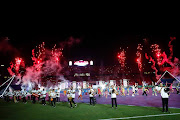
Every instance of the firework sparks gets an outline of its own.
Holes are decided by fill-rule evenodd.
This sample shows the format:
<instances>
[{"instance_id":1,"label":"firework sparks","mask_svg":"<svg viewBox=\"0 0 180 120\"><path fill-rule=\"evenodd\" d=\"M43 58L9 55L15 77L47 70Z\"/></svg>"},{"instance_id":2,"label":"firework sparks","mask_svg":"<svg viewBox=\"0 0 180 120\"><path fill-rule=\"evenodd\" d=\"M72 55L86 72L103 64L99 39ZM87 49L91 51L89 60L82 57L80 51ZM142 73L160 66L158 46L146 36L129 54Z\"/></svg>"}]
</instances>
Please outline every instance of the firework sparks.
<instances>
[{"instance_id":1,"label":"firework sparks","mask_svg":"<svg viewBox=\"0 0 180 120\"><path fill-rule=\"evenodd\" d=\"M44 48L45 44L43 41L43 43L38 46L39 47L36 46L37 49L36 50L38 52L35 53L35 49L32 50L32 54L33 66L36 66L36 69L39 70L41 69L42 65L43 64L41 64L43 59L43 55L45 55L45 46Z\"/></svg>"},{"instance_id":2,"label":"firework sparks","mask_svg":"<svg viewBox=\"0 0 180 120\"><path fill-rule=\"evenodd\" d=\"M120 53L119 52L117 58L118 56L118 60L121 65L121 67L125 68L123 67L125 67L125 62L126 58L125 53L127 52L123 49Z\"/></svg>"},{"instance_id":3,"label":"firework sparks","mask_svg":"<svg viewBox=\"0 0 180 120\"><path fill-rule=\"evenodd\" d=\"M138 58L137 57L136 61L138 65L138 68L141 73L142 69L142 58L141 53L143 46L140 44L138 44L137 50L136 54Z\"/></svg>"},{"instance_id":4,"label":"firework sparks","mask_svg":"<svg viewBox=\"0 0 180 120\"><path fill-rule=\"evenodd\" d=\"M56 62L57 64L60 60L61 55L62 57L62 50L64 49L57 49L56 47L56 43L52 49L52 53L51 51L52 55L52 56Z\"/></svg>"},{"instance_id":5,"label":"firework sparks","mask_svg":"<svg viewBox=\"0 0 180 120\"><path fill-rule=\"evenodd\" d=\"M164 64L163 63L162 60L163 62L163 55L161 53L161 48L160 50L159 45L155 44L151 45L150 49L151 47L153 54L154 52L157 60L157 63L159 66Z\"/></svg>"},{"instance_id":6,"label":"firework sparks","mask_svg":"<svg viewBox=\"0 0 180 120\"><path fill-rule=\"evenodd\" d=\"M15 57L15 68L16 72L18 72L21 64L22 62L22 58L17 57L16 59Z\"/></svg>"}]
</instances>

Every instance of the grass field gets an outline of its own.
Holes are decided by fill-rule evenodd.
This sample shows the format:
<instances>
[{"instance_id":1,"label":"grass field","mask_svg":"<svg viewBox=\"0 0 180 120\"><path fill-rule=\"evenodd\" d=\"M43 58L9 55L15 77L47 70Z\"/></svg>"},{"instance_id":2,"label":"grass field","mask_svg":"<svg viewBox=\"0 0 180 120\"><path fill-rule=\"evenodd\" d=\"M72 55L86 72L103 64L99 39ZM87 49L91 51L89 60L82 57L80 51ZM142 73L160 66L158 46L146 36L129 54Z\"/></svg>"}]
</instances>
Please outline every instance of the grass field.
<instances>
[{"instance_id":1,"label":"grass field","mask_svg":"<svg viewBox=\"0 0 180 120\"><path fill-rule=\"evenodd\" d=\"M113 109L112 110L111 105L103 104L96 104L95 107L89 105L84 103L78 103L78 105L76 108L70 109L69 105L67 102L63 102L56 104L56 108L54 108L47 104L46 106L37 103L33 105L30 101L26 104L21 103L23 102L16 103L10 102L8 103L3 100L0 100L0 120L96 120L100 119L121 118L126 117L141 116L150 115L169 114L167 113L163 113L161 112L162 108L148 107L132 106L120 105L119 104L117 109ZM132 119L149 120L175 120L180 118L180 114L176 115L158 116L157 116L142 118L134 118ZM170 108L169 109L170 112L171 110L171 114L176 113L180 113L180 109Z\"/></svg>"}]
</instances>

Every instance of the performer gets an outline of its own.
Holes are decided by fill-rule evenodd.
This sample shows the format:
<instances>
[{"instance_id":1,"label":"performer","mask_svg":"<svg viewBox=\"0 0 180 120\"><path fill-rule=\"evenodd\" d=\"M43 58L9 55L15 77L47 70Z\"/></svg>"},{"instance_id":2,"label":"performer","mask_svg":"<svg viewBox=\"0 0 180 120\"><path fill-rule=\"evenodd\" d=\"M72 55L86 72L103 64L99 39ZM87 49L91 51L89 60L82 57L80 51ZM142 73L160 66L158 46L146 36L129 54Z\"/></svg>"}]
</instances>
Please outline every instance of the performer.
<instances>
[{"instance_id":1,"label":"performer","mask_svg":"<svg viewBox=\"0 0 180 120\"><path fill-rule=\"evenodd\" d=\"M166 112L164 110L165 110L164 108L166 104L166 111L167 113L168 111L168 105L169 91L169 87L168 89L166 85L164 88L162 83L160 83L160 87L158 87L158 90L161 94L162 101L162 105L163 109L162 112ZM170 113L171 112L169 112L169 113Z\"/></svg>"},{"instance_id":2,"label":"performer","mask_svg":"<svg viewBox=\"0 0 180 120\"><path fill-rule=\"evenodd\" d=\"M132 93L133 91L132 95L134 98L135 94L135 86L133 84L132 89Z\"/></svg>"},{"instance_id":3,"label":"performer","mask_svg":"<svg viewBox=\"0 0 180 120\"><path fill-rule=\"evenodd\" d=\"M99 98L101 95L101 91L99 86L98 88L98 92Z\"/></svg>"},{"instance_id":4,"label":"performer","mask_svg":"<svg viewBox=\"0 0 180 120\"><path fill-rule=\"evenodd\" d=\"M174 91L173 86L172 88L173 83L172 83L169 88L172 94Z\"/></svg>"},{"instance_id":5,"label":"performer","mask_svg":"<svg viewBox=\"0 0 180 120\"><path fill-rule=\"evenodd\" d=\"M79 94L78 99L81 98L82 101L82 91L80 87L79 89L78 96Z\"/></svg>"},{"instance_id":6,"label":"performer","mask_svg":"<svg viewBox=\"0 0 180 120\"><path fill-rule=\"evenodd\" d=\"M17 101L21 101L20 100L21 93L19 89L16 93L17 95Z\"/></svg>"},{"instance_id":7,"label":"performer","mask_svg":"<svg viewBox=\"0 0 180 120\"><path fill-rule=\"evenodd\" d=\"M105 96L107 100L108 93L108 89L106 87L105 92Z\"/></svg>"},{"instance_id":8,"label":"performer","mask_svg":"<svg viewBox=\"0 0 180 120\"><path fill-rule=\"evenodd\" d=\"M114 103L115 101L116 110L117 108L116 95L118 94L116 90L116 88L115 90L113 85L112 84L112 88L110 92L111 96L112 106L113 109ZM113 103L113 101L114 101L114 102Z\"/></svg>"},{"instance_id":9,"label":"performer","mask_svg":"<svg viewBox=\"0 0 180 120\"><path fill-rule=\"evenodd\" d=\"M51 94L52 90L50 88L48 94L49 100L49 104L51 104Z\"/></svg>"},{"instance_id":10,"label":"performer","mask_svg":"<svg viewBox=\"0 0 180 120\"><path fill-rule=\"evenodd\" d=\"M129 84L127 87L127 95L129 95Z\"/></svg>"},{"instance_id":11,"label":"performer","mask_svg":"<svg viewBox=\"0 0 180 120\"><path fill-rule=\"evenodd\" d=\"M135 94L139 95L138 90L138 83L135 83Z\"/></svg>"},{"instance_id":12,"label":"performer","mask_svg":"<svg viewBox=\"0 0 180 120\"><path fill-rule=\"evenodd\" d=\"M26 98L27 94L26 90L22 89L21 91L23 102L24 103L26 104L27 102Z\"/></svg>"},{"instance_id":13,"label":"performer","mask_svg":"<svg viewBox=\"0 0 180 120\"><path fill-rule=\"evenodd\" d=\"M31 103L35 104L36 102L36 92L37 92L35 88L31 91L32 97L33 102Z\"/></svg>"},{"instance_id":14,"label":"performer","mask_svg":"<svg viewBox=\"0 0 180 120\"><path fill-rule=\"evenodd\" d=\"M124 90L124 86L122 84L121 86L121 95L123 96L124 95L125 96Z\"/></svg>"},{"instance_id":15,"label":"performer","mask_svg":"<svg viewBox=\"0 0 180 120\"><path fill-rule=\"evenodd\" d=\"M56 94L54 89L53 89L50 96L51 96L51 103L52 107L56 107Z\"/></svg>"},{"instance_id":16,"label":"performer","mask_svg":"<svg viewBox=\"0 0 180 120\"><path fill-rule=\"evenodd\" d=\"M144 84L142 90L143 90L143 94L142 95L146 94L147 97L147 93L145 92L149 92L148 88L145 88Z\"/></svg>"},{"instance_id":17,"label":"performer","mask_svg":"<svg viewBox=\"0 0 180 120\"><path fill-rule=\"evenodd\" d=\"M117 86L117 90L120 95L120 86Z\"/></svg>"},{"instance_id":18,"label":"performer","mask_svg":"<svg viewBox=\"0 0 180 120\"><path fill-rule=\"evenodd\" d=\"M46 90L44 88L42 92L41 91L42 101L42 105L46 105L46 100L45 102L46 94Z\"/></svg>"},{"instance_id":19,"label":"performer","mask_svg":"<svg viewBox=\"0 0 180 120\"><path fill-rule=\"evenodd\" d=\"M95 106L94 95L94 89L93 91L92 87L90 87L89 98L90 96L90 105L94 104L92 105ZM91 102L92 100L92 104Z\"/></svg>"},{"instance_id":20,"label":"performer","mask_svg":"<svg viewBox=\"0 0 180 120\"><path fill-rule=\"evenodd\" d=\"M56 102L60 102L60 91L61 91L59 87L56 92Z\"/></svg>"},{"instance_id":21,"label":"performer","mask_svg":"<svg viewBox=\"0 0 180 120\"><path fill-rule=\"evenodd\" d=\"M65 88L64 90L64 96L66 96L66 92L67 92Z\"/></svg>"},{"instance_id":22,"label":"performer","mask_svg":"<svg viewBox=\"0 0 180 120\"><path fill-rule=\"evenodd\" d=\"M75 106L76 107L77 107L77 103L74 102L75 96L75 89L74 91L73 87L71 87L70 93L72 97L72 99L70 103L71 109L72 107L72 102Z\"/></svg>"},{"instance_id":23,"label":"performer","mask_svg":"<svg viewBox=\"0 0 180 120\"><path fill-rule=\"evenodd\" d=\"M39 87L37 91L38 97L38 102L40 100L41 92L40 88Z\"/></svg>"},{"instance_id":24,"label":"performer","mask_svg":"<svg viewBox=\"0 0 180 120\"><path fill-rule=\"evenodd\" d=\"M177 82L176 89L178 95L179 93L179 89L180 81L178 84Z\"/></svg>"},{"instance_id":25,"label":"performer","mask_svg":"<svg viewBox=\"0 0 180 120\"><path fill-rule=\"evenodd\" d=\"M153 95L157 96L157 94L155 88L154 82L152 82L152 95L155 96Z\"/></svg>"},{"instance_id":26,"label":"performer","mask_svg":"<svg viewBox=\"0 0 180 120\"><path fill-rule=\"evenodd\" d=\"M14 89L13 93L13 97L14 103L17 103L16 96L16 91Z\"/></svg>"}]
</instances>

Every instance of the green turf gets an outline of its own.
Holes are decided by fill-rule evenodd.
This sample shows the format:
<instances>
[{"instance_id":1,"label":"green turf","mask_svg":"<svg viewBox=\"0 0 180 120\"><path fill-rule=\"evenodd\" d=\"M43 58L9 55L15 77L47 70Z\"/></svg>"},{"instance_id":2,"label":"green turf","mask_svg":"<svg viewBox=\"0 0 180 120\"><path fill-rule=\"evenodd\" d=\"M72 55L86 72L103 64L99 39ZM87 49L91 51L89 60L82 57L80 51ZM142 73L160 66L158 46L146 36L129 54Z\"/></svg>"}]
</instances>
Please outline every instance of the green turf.
<instances>
[{"instance_id":1,"label":"green turf","mask_svg":"<svg viewBox=\"0 0 180 120\"><path fill-rule=\"evenodd\" d=\"M98 104L94 107L84 103L79 103L77 107L72 109L70 109L69 104L65 102L63 104L62 102L56 105L56 108L54 108L49 105L44 106L40 104L33 104L30 102L26 103L28 104L23 104L22 102L16 103L11 102L7 103L2 100L0 100L0 120L51 120L94 120L106 118L115 118L128 117L137 116L148 115L165 114L161 112L161 108L150 107L130 106L122 105L118 105L118 109L113 109L112 110L111 105L102 104ZM166 120L173 120L180 118L180 115L176 115L172 116L153 117L147 118L139 118L137 119L146 120L161 120L159 119ZM180 113L180 109L176 109L170 108L169 110L173 113Z\"/></svg>"}]
</instances>

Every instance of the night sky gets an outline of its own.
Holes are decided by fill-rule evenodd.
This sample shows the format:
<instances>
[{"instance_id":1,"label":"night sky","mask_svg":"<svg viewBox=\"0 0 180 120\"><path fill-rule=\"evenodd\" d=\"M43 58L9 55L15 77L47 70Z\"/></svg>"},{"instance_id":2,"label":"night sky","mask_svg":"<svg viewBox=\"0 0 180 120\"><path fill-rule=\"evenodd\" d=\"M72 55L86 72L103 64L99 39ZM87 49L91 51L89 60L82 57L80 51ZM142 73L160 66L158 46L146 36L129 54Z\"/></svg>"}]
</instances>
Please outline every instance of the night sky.
<instances>
[{"instance_id":1,"label":"night sky","mask_svg":"<svg viewBox=\"0 0 180 120\"><path fill-rule=\"evenodd\" d=\"M77 38L80 39L80 43L77 43L70 46L65 46L63 53L64 57L68 60L78 60L82 59L84 60L88 60L92 59L96 65L103 65L107 66L111 65L118 64L117 54L120 50L120 47L125 49L127 52L127 56L126 54L128 64L136 64L135 58L136 56L137 46L139 43L143 44L144 48L148 49L150 45L155 43L160 45L160 48L168 54L169 54L168 41L169 43L171 35L176 37L176 32L119 32L114 32L110 31L102 32L55 32L48 31L44 32L28 32L24 31L22 32L15 31L11 32L0 32L0 36L2 41L2 37L9 37L8 43L14 50L0 51L0 55L1 59L0 60L1 64L5 64L8 65L10 61L16 57L22 57L25 61L25 63L32 64L31 55L32 49L43 42L45 42L45 47L51 49L56 43L58 47L63 41L67 41L69 37ZM179 44L178 43L178 38L172 43L174 46L174 56L180 58L178 51ZM147 40L146 42L142 39L146 38Z\"/></svg>"}]
</instances>

